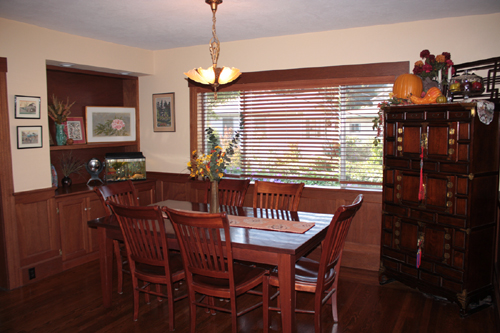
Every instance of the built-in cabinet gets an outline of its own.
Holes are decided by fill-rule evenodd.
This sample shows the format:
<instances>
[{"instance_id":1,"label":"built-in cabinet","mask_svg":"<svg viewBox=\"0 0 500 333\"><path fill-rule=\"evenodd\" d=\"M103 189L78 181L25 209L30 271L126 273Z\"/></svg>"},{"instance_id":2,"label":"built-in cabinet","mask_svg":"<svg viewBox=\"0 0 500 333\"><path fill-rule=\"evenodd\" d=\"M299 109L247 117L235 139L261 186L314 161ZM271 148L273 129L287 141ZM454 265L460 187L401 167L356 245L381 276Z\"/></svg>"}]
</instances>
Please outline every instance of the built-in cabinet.
<instances>
[{"instance_id":1,"label":"built-in cabinet","mask_svg":"<svg viewBox=\"0 0 500 333\"><path fill-rule=\"evenodd\" d=\"M497 211L499 159L498 114L488 125L480 121L476 104L449 104L394 106L385 109L384 160L381 248L381 283L395 279L429 294L446 298L459 303L461 315L466 315L477 309L477 304L493 294L494 255L496 246Z\"/></svg>"},{"instance_id":2,"label":"built-in cabinet","mask_svg":"<svg viewBox=\"0 0 500 333\"><path fill-rule=\"evenodd\" d=\"M98 245L96 229L88 228L87 221L107 215L100 200L91 187L82 185L75 185L75 187L58 190L55 200L58 223L60 227L61 243L61 250L60 254L62 259L63 269L67 269L81 264L97 258ZM148 205L156 202L156 182L154 179L133 182L138 192L138 197L140 205Z\"/></svg>"}]
</instances>

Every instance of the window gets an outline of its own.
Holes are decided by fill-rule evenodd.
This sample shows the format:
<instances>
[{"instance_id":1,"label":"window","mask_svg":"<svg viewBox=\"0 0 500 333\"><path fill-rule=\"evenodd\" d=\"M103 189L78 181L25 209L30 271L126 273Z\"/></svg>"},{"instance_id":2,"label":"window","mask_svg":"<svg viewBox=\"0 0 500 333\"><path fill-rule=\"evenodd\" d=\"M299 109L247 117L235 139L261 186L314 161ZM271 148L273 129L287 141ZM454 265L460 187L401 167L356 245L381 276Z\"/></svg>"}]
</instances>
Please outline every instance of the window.
<instances>
[{"instance_id":1,"label":"window","mask_svg":"<svg viewBox=\"0 0 500 333\"><path fill-rule=\"evenodd\" d=\"M227 171L231 175L255 180L262 179L286 182L303 182L307 185L366 188L379 188L382 180L382 145L374 146L373 143L376 132L372 128L372 121L377 115L379 103L388 99L395 77L384 77L357 79L317 80L297 82L288 81L270 84L266 81L249 84L234 84L230 89L218 91L216 100L212 91L195 89L192 92L196 98L195 119L197 120L196 145L194 149L205 151L205 128L213 127L219 135L222 145L226 144L232 137L235 131L241 131L241 142Z\"/></svg>"}]
</instances>

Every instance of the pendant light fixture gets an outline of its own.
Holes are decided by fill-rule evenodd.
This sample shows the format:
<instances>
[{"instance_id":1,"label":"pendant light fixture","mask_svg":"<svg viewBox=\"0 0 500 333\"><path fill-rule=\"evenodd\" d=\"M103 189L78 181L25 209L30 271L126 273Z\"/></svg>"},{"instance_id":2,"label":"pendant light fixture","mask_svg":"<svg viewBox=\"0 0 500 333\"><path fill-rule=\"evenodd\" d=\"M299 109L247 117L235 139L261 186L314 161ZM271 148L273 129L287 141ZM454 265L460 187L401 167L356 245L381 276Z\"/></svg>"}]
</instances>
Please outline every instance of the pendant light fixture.
<instances>
[{"instance_id":1,"label":"pendant light fixture","mask_svg":"<svg viewBox=\"0 0 500 333\"><path fill-rule=\"evenodd\" d=\"M217 65L220 49L220 43L216 33L216 16L217 6L223 2L222 0L205 0L205 2L211 6L213 17L212 36L209 47L212 60L212 66L207 69L199 68L189 70L185 75L192 80L202 84L212 85L215 93L215 99L217 95L217 88L221 85L231 82L239 77L241 73L239 69L226 67L219 68Z\"/></svg>"}]
</instances>

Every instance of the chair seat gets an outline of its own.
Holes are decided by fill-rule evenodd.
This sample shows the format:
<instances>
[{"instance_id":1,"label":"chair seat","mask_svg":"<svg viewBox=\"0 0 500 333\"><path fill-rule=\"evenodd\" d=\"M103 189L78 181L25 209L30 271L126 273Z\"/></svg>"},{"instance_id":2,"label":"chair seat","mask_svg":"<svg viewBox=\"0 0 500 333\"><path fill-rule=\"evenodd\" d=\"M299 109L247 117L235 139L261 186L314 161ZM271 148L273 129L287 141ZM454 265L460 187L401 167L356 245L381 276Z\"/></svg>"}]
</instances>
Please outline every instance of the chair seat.
<instances>
[{"instance_id":1,"label":"chair seat","mask_svg":"<svg viewBox=\"0 0 500 333\"><path fill-rule=\"evenodd\" d=\"M306 291L315 289L317 283L318 273L320 265L319 262L306 257L302 257L296 262L295 267L295 289L299 291L303 290ZM276 287L279 287L278 272L277 268L274 268L271 272L270 277L269 284ZM334 278L336 273L334 269L330 269L326 277L326 280L329 281Z\"/></svg>"},{"instance_id":2,"label":"chair seat","mask_svg":"<svg viewBox=\"0 0 500 333\"><path fill-rule=\"evenodd\" d=\"M266 270L261 268L253 267L241 264L235 262L233 267L234 273L234 281L237 293L238 295L240 288L243 292L250 288L261 283L258 278L263 276L266 272ZM229 293L229 280L225 279L221 279L208 277L199 275L193 275L193 284L195 287L210 288L216 288L220 291Z\"/></svg>"},{"instance_id":3,"label":"chair seat","mask_svg":"<svg viewBox=\"0 0 500 333\"><path fill-rule=\"evenodd\" d=\"M160 266L155 266L142 263L136 262L136 274L138 274L138 277L141 276L145 277L146 276L151 278L156 277L165 277L165 269ZM184 274L184 269L182 260L182 256L178 253L169 251L169 255L170 273L174 279L180 274Z\"/></svg>"}]
</instances>

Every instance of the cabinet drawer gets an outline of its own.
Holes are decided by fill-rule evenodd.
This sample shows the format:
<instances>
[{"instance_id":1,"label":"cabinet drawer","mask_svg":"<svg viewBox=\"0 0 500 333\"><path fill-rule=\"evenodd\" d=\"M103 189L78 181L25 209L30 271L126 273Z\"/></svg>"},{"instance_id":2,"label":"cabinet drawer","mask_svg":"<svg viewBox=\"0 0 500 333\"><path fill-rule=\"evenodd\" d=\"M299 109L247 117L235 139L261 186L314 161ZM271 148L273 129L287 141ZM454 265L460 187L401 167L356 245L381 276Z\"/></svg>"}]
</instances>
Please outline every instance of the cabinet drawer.
<instances>
[{"instance_id":1,"label":"cabinet drawer","mask_svg":"<svg viewBox=\"0 0 500 333\"><path fill-rule=\"evenodd\" d=\"M450 111L449 114L449 119L452 120L469 119L471 118L471 114L470 111Z\"/></svg>"},{"instance_id":2,"label":"cabinet drawer","mask_svg":"<svg viewBox=\"0 0 500 333\"><path fill-rule=\"evenodd\" d=\"M406 112L405 115L405 119L408 120L424 120L425 118L425 113L423 112Z\"/></svg>"}]
</instances>

